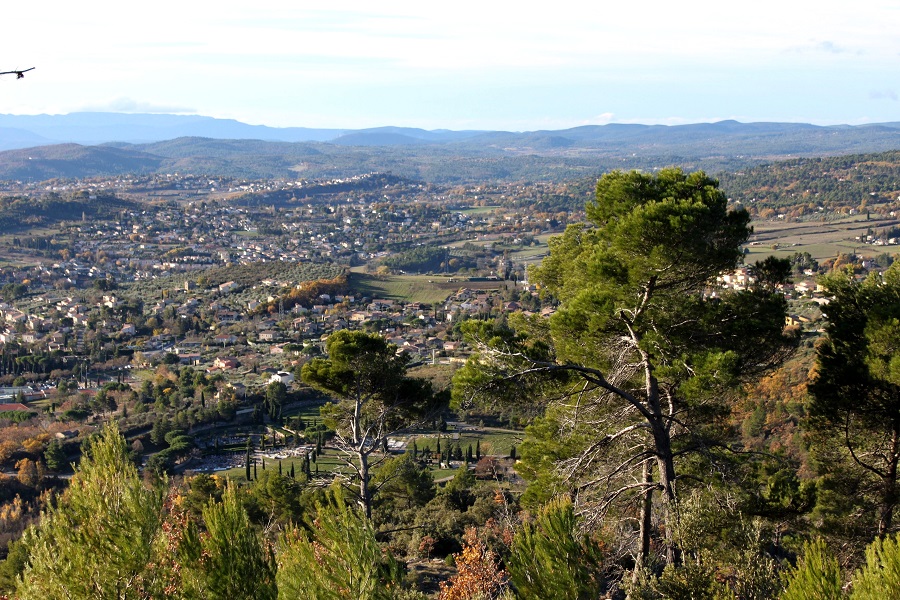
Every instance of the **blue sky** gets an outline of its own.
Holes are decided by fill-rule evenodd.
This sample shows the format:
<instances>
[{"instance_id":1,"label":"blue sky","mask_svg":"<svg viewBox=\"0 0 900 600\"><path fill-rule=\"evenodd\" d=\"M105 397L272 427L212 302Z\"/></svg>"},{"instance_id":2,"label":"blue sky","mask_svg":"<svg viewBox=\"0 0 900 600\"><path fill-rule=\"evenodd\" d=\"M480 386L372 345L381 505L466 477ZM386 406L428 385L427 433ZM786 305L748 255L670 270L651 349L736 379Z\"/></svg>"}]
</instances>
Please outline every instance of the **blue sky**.
<instances>
[{"instance_id":1,"label":"blue sky","mask_svg":"<svg viewBox=\"0 0 900 600\"><path fill-rule=\"evenodd\" d=\"M612 7L580 1L524 2L459 1L451 4L416 1L283 1L151 2L33 0L5 8L0 50L0 70L36 67L24 80L0 77L0 113L29 114L100 110L200 114L274 126L354 128L388 125L428 128L534 130L613 122L674 124L729 119L744 121L796 121L823 124L900 121L900 3L875 0L802 2L791 0L732 3L719 1L631 2Z\"/></svg>"}]
</instances>

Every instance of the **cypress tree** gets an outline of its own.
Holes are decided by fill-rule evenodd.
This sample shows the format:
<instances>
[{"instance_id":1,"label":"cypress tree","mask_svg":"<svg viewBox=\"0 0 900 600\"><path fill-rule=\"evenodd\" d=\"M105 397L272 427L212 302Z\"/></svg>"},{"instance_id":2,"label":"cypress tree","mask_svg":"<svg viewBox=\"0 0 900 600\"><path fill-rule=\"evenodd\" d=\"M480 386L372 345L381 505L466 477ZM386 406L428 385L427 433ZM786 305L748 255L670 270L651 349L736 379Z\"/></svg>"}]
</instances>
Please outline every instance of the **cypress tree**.
<instances>
[{"instance_id":1,"label":"cypress tree","mask_svg":"<svg viewBox=\"0 0 900 600\"><path fill-rule=\"evenodd\" d=\"M295 479L295 469L293 461L291 464L290 471L290 475L291 479Z\"/></svg>"},{"instance_id":2,"label":"cypress tree","mask_svg":"<svg viewBox=\"0 0 900 600\"><path fill-rule=\"evenodd\" d=\"M476 461L480 461L481 457L480 439L476 441L476 448L475 453Z\"/></svg>"}]
</instances>

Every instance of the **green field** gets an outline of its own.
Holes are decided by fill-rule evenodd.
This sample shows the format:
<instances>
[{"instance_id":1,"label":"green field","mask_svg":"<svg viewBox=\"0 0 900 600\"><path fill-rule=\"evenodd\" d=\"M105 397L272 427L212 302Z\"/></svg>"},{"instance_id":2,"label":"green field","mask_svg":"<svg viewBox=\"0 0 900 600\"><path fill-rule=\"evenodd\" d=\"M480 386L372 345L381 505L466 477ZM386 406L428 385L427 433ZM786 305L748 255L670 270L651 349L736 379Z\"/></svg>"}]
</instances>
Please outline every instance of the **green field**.
<instances>
[{"instance_id":1,"label":"green field","mask_svg":"<svg viewBox=\"0 0 900 600\"><path fill-rule=\"evenodd\" d=\"M456 213L461 213L467 215L487 214L492 212L501 207L497 206L486 206L482 207L475 207L463 209L454 209L453 212Z\"/></svg>"},{"instance_id":2,"label":"green field","mask_svg":"<svg viewBox=\"0 0 900 600\"><path fill-rule=\"evenodd\" d=\"M415 439L417 447L421 452L427 445L433 453L436 449L438 439L440 439L442 450L446 451L446 444L459 445L464 453L469 445L475 450L477 443L480 442L482 456L487 455L507 456L513 446L519 447L524 437L524 431L507 430L492 428L475 428L458 431L451 429L443 433L431 432L420 433L403 436L409 445Z\"/></svg>"},{"instance_id":3,"label":"green field","mask_svg":"<svg viewBox=\"0 0 900 600\"><path fill-rule=\"evenodd\" d=\"M546 245L528 247L521 250L510 252L509 257L513 262L529 264L539 264L547 254L549 249Z\"/></svg>"},{"instance_id":4,"label":"green field","mask_svg":"<svg viewBox=\"0 0 900 600\"><path fill-rule=\"evenodd\" d=\"M852 253L869 257L884 253L897 254L900 250L899 246L879 246L863 244L855 238L865 236L870 229L876 231L897 225L898 219L867 219L863 215L835 221L815 222L775 222L769 221L753 223L754 230L746 262L751 263L767 256L788 257L798 252L809 252L812 257L819 261L834 257L840 253L847 254Z\"/></svg>"},{"instance_id":5,"label":"green field","mask_svg":"<svg viewBox=\"0 0 900 600\"><path fill-rule=\"evenodd\" d=\"M375 298L381 298L407 302L419 302L428 304L445 301L448 297L463 287L482 290L497 289L504 282L498 281L481 281L471 282L459 277L451 277L444 275L394 275L378 276L354 272L348 277L351 288L357 293Z\"/></svg>"},{"instance_id":6,"label":"green field","mask_svg":"<svg viewBox=\"0 0 900 600\"><path fill-rule=\"evenodd\" d=\"M333 473L350 473L350 469L340 457L340 453L334 450L329 450L323 455L318 457L316 462L310 466L314 473L317 465L319 470L319 478L330 478ZM216 472L216 475L238 482L246 482L245 467L240 467ZM283 475L289 475L292 464L296 474L302 473L303 459L292 457L281 461ZM266 469L273 469L277 471L279 461L266 459ZM261 469L261 463L256 464L257 474Z\"/></svg>"}]
</instances>

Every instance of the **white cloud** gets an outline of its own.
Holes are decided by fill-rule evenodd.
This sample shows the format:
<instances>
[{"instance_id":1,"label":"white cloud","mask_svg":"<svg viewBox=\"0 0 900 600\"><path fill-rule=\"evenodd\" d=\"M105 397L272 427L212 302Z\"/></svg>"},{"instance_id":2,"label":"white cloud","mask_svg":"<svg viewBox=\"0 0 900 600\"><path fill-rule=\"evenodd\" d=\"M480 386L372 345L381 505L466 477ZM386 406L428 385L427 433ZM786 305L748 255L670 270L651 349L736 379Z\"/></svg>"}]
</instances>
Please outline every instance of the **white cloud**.
<instances>
[{"instance_id":1,"label":"white cloud","mask_svg":"<svg viewBox=\"0 0 900 600\"><path fill-rule=\"evenodd\" d=\"M120 97L101 104L85 106L77 110L88 112L108 112L131 113L157 113L194 114L198 112L196 109L180 106L161 104L135 100L130 98Z\"/></svg>"},{"instance_id":2,"label":"white cloud","mask_svg":"<svg viewBox=\"0 0 900 600\"><path fill-rule=\"evenodd\" d=\"M890 89L883 89L881 90L874 90L870 92L869 97L875 100L885 99L894 101L898 101L898 94L894 90Z\"/></svg>"}]
</instances>

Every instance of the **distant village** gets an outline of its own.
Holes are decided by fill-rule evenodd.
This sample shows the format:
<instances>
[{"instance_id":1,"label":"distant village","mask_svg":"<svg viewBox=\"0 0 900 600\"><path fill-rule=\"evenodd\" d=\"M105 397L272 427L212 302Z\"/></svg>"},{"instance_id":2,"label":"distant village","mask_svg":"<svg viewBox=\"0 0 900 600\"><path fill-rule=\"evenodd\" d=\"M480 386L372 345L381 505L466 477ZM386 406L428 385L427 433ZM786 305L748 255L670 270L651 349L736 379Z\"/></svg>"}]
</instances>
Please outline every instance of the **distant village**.
<instances>
[{"instance_id":1,"label":"distant village","mask_svg":"<svg viewBox=\"0 0 900 600\"><path fill-rule=\"evenodd\" d=\"M56 358L46 364L88 362L97 378L82 377L82 386L95 386L117 369L143 367L166 360L226 374L263 385L266 377L297 365L322 350L324 340L338 329L363 328L381 333L415 363L464 363L467 353L456 325L467 318L493 318L516 311L548 315L553 309L527 280L525 261L516 260L516 251L533 245L537 236L560 232L569 220L579 221L578 212L523 210L527 200L546 197L553 192L538 185L431 189L420 184L387 186L375 192L341 188L342 192L283 202L286 193L297 194L304 186L296 182L244 182L229 179L155 175L143 177L20 185L9 192L24 194L71 194L89 199L112 192L142 208L120 211L103 218L85 216L60 223L58 233L42 237L25 230L0 237L0 255L18 265L0 269L0 354L17 358L26 353ZM338 292L318 294L312 301L284 307L283 296L312 282L362 270L388 275L397 271L378 266L383 258L424 245L473 243L486 250L470 268L450 273L448 265L430 276L447 290L446 299L429 303L378 297L345 287ZM788 325L817 327L815 269L800 269L784 291L790 298L811 300L789 317ZM753 281L747 266L719 279L717 286L742 289ZM4 368L1 383L25 372L49 380L51 370ZM337 180L317 185L346 185L356 181Z\"/></svg>"}]
</instances>

